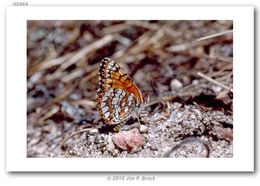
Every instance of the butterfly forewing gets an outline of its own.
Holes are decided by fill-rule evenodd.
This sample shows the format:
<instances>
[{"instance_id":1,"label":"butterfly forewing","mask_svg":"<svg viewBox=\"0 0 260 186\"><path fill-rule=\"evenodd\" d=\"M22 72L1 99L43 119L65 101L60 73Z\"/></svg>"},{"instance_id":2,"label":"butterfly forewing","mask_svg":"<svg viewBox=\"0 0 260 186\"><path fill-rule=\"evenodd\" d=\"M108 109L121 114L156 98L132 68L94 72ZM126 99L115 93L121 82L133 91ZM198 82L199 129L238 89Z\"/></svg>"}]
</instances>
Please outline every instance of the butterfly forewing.
<instances>
[{"instance_id":1,"label":"butterfly forewing","mask_svg":"<svg viewBox=\"0 0 260 186\"><path fill-rule=\"evenodd\" d=\"M137 106L143 103L143 99L140 91L133 81L121 67L112 60L108 58L104 58L100 63L99 74L99 87L97 93L97 107L101 116L107 124L117 124L129 118Z\"/></svg>"}]
</instances>

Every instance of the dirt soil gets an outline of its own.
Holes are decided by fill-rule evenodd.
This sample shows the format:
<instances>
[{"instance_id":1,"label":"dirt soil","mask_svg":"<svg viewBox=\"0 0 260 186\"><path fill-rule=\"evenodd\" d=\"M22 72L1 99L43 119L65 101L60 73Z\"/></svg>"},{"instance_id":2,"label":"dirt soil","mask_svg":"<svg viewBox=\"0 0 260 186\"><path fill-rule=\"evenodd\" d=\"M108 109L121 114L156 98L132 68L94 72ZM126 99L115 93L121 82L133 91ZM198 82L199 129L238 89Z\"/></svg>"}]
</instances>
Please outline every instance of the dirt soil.
<instances>
[{"instance_id":1,"label":"dirt soil","mask_svg":"<svg viewBox=\"0 0 260 186\"><path fill-rule=\"evenodd\" d=\"M233 157L233 22L228 20L196 21L87 21L27 21L27 157L65 157L69 158L80 157L169 157L173 158L182 157L207 157L214 158ZM134 81L141 91L145 101L140 115L131 117L120 132L115 132L112 126L107 125L100 116L96 106L96 94L98 86L98 70L100 62L104 57L109 57L119 64ZM140 125L137 118L140 118Z\"/></svg>"}]
</instances>

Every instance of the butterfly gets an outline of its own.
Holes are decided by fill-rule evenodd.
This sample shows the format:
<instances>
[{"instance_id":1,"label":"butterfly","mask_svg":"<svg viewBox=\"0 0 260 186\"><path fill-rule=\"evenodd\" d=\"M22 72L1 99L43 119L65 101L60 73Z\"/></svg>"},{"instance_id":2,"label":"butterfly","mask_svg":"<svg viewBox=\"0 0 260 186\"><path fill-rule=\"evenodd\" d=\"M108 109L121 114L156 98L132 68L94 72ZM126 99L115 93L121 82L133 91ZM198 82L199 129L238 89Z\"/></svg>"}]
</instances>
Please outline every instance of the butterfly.
<instances>
[{"instance_id":1,"label":"butterfly","mask_svg":"<svg viewBox=\"0 0 260 186\"><path fill-rule=\"evenodd\" d=\"M131 117L136 110L143 102L143 98L140 90L133 81L128 75L119 65L109 58L105 57L100 64L98 76L99 76L99 81L97 93L97 108L101 116L104 120L106 124L111 125L117 124L121 123Z\"/></svg>"}]
</instances>

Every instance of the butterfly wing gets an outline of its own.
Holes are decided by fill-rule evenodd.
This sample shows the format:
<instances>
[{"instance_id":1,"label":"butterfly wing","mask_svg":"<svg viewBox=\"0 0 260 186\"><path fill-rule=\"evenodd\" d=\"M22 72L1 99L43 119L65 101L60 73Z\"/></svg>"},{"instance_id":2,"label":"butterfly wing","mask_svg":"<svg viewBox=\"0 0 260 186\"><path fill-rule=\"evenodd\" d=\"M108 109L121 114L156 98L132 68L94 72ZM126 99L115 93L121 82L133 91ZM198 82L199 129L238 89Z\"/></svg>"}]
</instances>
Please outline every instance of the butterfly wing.
<instances>
[{"instance_id":1,"label":"butterfly wing","mask_svg":"<svg viewBox=\"0 0 260 186\"><path fill-rule=\"evenodd\" d=\"M99 87L97 93L97 107L100 113L100 114L107 124L116 124L129 118L136 107L143 103L143 99L140 91L133 81L121 67L112 60L108 58L104 58L101 62L99 70Z\"/></svg>"}]
</instances>

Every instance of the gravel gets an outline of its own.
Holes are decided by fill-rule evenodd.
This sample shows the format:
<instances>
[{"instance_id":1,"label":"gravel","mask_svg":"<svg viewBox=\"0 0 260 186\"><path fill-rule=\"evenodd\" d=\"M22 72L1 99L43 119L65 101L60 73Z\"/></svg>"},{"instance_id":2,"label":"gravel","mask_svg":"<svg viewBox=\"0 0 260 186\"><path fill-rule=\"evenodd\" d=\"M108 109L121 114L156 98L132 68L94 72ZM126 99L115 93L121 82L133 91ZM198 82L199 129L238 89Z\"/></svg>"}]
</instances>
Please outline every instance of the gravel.
<instances>
[{"instance_id":1,"label":"gravel","mask_svg":"<svg viewBox=\"0 0 260 186\"><path fill-rule=\"evenodd\" d=\"M212 158L227 157L233 157L233 146L232 137L223 135L223 130L229 131L232 136L233 129L229 128L224 128L220 123L224 121L230 123L232 120L232 116L226 115L220 111L214 111L202 112L195 106L191 105L183 107L177 106L179 107L166 117L165 114L148 115L145 119L149 123L145 124L142 124L139 129L144 140L144 146L135 151L135 153L130 153L126 150L118 148L113 142L112 138L117 134L113 131L102 133L95 128L91 129L87 133L83 134L76 138L68 141L64 150L61 149L59 145L54 146L44 143L44 141L40 141L35 138L28 143L29 150L28 152L28 156L39 157L81 157L85 158L102 157L169 157L173 158L182 157L208 157ZM59 129L52 124L51 129L52 133L57 133ZM28 134L39 136L39 131L33 134ZM175 108L178 103L175 103Z\"/></svg>"}]
</instances>

